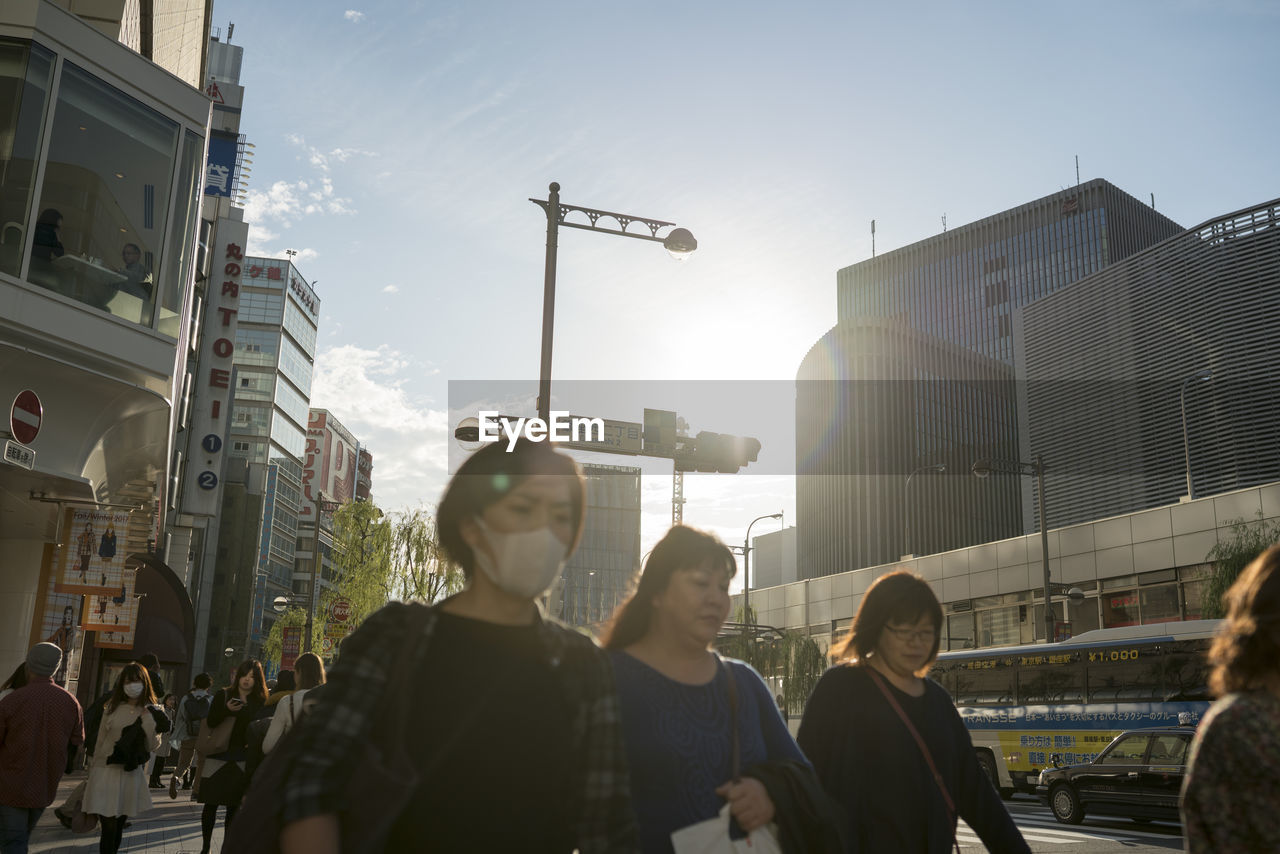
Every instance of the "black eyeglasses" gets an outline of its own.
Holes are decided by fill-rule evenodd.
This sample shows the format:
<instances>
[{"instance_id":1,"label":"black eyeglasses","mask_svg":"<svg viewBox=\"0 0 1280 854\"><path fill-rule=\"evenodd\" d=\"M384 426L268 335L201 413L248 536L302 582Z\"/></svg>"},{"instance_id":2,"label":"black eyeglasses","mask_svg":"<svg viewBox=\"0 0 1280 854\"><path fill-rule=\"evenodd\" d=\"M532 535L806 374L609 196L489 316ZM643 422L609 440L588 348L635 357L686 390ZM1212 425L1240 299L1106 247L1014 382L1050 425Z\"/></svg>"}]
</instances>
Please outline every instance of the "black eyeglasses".
<instances>
[{"instance_id":1,"label":"black eyeglasses","mask_svg":"<svg viewBox=\"0 0 1280 854\"><path fill-rule=\"evenodd\" d=\"M905 642L913 641L928 642L930 643L938 637L938 629L918 630L902 627L897 627L886 625L884 628L895 636L899 640Z\"/></svg>"}]
</instances>

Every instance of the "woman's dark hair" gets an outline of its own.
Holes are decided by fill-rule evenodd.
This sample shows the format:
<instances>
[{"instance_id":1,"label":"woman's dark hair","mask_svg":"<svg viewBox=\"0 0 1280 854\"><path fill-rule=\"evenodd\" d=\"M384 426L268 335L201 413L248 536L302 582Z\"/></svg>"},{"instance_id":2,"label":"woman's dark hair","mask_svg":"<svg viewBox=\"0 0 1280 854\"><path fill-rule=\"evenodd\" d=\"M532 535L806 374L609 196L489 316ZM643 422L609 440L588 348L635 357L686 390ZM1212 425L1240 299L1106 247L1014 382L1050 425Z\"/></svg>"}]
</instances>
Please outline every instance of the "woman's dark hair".
<instances>
[{"instance_id":1,"label":"woman's dark hair","mask_svg":"<svg viewBox=\"0 0 1280 854\"><path fill-rule=\"evenodd\" d=\"M1280 545L1273 545L1249 564L1224 595L1224 602L1227 607L1227 615L1210 648L1208 659L1213 668L1209 678L1209 686L1215 696L1256 688L1269 677L1280 672Z\"/></svg>"},{"instance_id":2,"label":"woman's dark hair","mask_svg":"<svg viewBox=\"0 0 1280 854\"><path fill-rule=\"evenodd\" d=\"M849 635L832 648L832 655L836 660L863 663L875 649L887 623L914 624L922 618L928 618L937 630L926 666L935 660L939 650L943 613L942 608L929 584L920 576L905 570L896 570L878 578L865 593L858 610L851 623Z\"/></svg>"},{"instance_id":3,"label":"woman's dark hair","mask_svg":"<svg viewBox=\"0 0 1280 854\"><path fill-rule=\"evenodd\" d=\"M57 209L49 208L42 211L37 220L37 224L42 225L57 226L63 218L62 214Z\"/></svg>"},{"instance_id":4,"label":"woman's dark hair","mask_svg":"<svg viewBox=\"0 0 1280 854\"><path fill-rule=\"evenodd\" d=\"M9 689L17 689L25 686L28 682L27 671L25 661L17 666L17 668L5 682L0 686L0 690Z\"/></svg>"},{"instance_id":5,"label":"woman's dark hair","mask_svg":"<svg viewBox=\"0 0 1280 854\"><path fill-rule=\"evenodd\" d=\"M709 563L712 567L722 569L729 579L736 575L736 563L732 553L715 535L695 528L676 525L654 546L647 559L634 592L615 612L604 641L604 647L612 649L621 649L637 642L647 634L651 624L654 599L665 591L675 571L697 568Z\"/></svg>"},{"instance_id":6,"label":"woman's dark hair","mask_svg":"<svg viewBox=\"0 0 1280 854\"><path fill-rule=\"evenodd\" d=\"M120 705L131 701L124 692L124 686L126 682L141 682L144 687L139 699L142 705L156 704L156 700L149 675L146 668L136 661L132 661L125 665L116 681L106 707L107 713L111 713Z\"/></svg>"},{"instance_id":7,"label":"woman's dark hair","mask_svg":"<svg viewBox=\"0 0 1280 854\"><path fill-rule=\"evenodd\" d=\"M294 670L282 670L277 673L275 691L293 691L297 688Z\"/></svg>"},{"instance_id":8,"label":"woman's dark hair","mask_svg":"<svg viewBox=\"0 0 1280 854\"><path fill-rule=\"evenodd\" d=\"M255 659L250 659L242 662L238 667L227 690L227 697L239 696L239 680L246 675L253 674L256 684L250 693L250 700L256 697L260 703L266 703L267 693L264 674L261 662Z\"/></svg>"},{"instance_id":9,"label":"woman's dark hair","mask_svg":"<svg viewBox=\"0 0 1280 854\"><path fill-rule=\"evenodd\" d=\"M572 515L573 532L566 554L572 554L580 539L585 511L585 484L578 465L571 457L556 451L547 443L529 441L521 438L509 453L505 442L495 442L477 451L461 465L447 487L437 513L437 527L440 544L448 558L457 563L467 578L471 577L475 564L473 551L462 536L462 523L479 515L488 507L501 500L528 478L535 475L564 476L568 478Z\"/></svg>"},{"instance_id":10,"label":"woman's dark hair","mask_svg":"<svg viewBox=\"0 0 1280 854\"><path fill-rule=\"evenodd\" d=\"M297 678L297 688L302 689L311 689L325 683L326 679L324 664L320 657L313 653L304 653L298 657L295 663L295 671Z\"/></svg>"},{"instance_id":11,"label":"woman's dark hair","mask_svg":"<svg viewBox=\"0 0 1280 854\"><path fill-rule=\"evenodd\" d=\"M164 696L161 702L162 705L167 705L170 700L173 700L176 707L177 700L177 696L173 693L169 693Z\"/></svg>"}]
</instances>

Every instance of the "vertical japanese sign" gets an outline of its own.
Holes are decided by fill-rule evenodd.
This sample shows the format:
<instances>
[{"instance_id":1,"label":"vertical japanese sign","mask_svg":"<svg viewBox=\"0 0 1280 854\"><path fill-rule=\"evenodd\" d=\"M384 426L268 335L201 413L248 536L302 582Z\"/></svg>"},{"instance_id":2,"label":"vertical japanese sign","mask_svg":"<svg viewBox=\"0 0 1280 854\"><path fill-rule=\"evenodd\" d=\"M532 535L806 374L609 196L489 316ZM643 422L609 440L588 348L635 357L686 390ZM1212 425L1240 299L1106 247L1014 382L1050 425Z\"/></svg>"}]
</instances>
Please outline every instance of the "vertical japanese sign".
<instances>
[{"instance_id":1,"label":"vertical japanese sign","mask_svg":"<svg viewBox=\"0 0 1280 854\"><path fill-rule=\"evenodd\" d=\"M292 670L300 653L304 628L299 626L282 627L282 649L280 670Z\"/></svg>"},{"instance_id":2,"label":"vertical japanese sign","mask_svg":"<svg viewBox=\"0 0 1280 854\"><path fill-rule=\"evenodd\" d=\"M129 511L75 508L67 511L58 565L56 590L61 593L99 594L118 591L123 583L124 567L123 539L129 519Z\"/></svg>"},{"instance_id":3,"label":"vertical japanese sign","mask_svg":"<svg viewBox=\"0 0 1280 854\"><path fill-rule=\"evenodd\" d=\"M243 247L247 241L248 227L246 223L223 219L217 223L214 247L217 254L207 296L192 423L192 441L188 448L187 474L183 488L182 507L185 513L209 516L216 515L220 508L221 490L219 486L233 394L231 383L244 255Z\"/></svg>"}]
</instances>

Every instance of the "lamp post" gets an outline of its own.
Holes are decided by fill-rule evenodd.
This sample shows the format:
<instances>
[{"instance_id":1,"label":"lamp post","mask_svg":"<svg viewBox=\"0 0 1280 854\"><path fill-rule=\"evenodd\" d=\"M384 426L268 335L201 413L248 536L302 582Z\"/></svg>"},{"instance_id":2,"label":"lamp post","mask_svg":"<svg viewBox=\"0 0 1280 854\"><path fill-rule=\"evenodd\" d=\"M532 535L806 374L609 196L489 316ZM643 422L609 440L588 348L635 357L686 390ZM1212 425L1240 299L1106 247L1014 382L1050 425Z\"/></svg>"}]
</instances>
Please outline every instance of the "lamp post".
<instances>
[{"instance_id":1,"label":"lamp post","mask_svg":"<svg viewBox=\"0 0 1280 854\"><path fill-rule=\"evenodd\" d=\"M941 474L946 472L946 465L941 463L919 467L909 474L904 489L904 547L903 558L908 559L914 556L911 546L911 516L909 498L909 489L912 479L918 474L929 472Z\"/></svg>"},{"instance_id":2,"label":"lamp post","mask_svg":"<svg viewBox=\"0 0 1280 854\"><path fill-rule=\"evenodd\" d=\"M1185 464L1187 495L1187 500L1193 500L1194 496L1189 447L1189 436L1186 409L1186 394L1189 384L1195 381L1207 381L1213 378L1213 372L1209 369L1202 369L1184 379L1180 389L1180 401Z\"/></svg>"},{"instance_id":3,"label":"lamp post","mask_svg":"<svg viewBox=\"0 0 1280 854\"><path fill-rule=\"evenodd\" d=\"M543 208L547 218L547 236L544 278L544 295L540 374L538 400L538 417L549 422L551 369L558 240L558 228L563 226L663 243L669 253L677 259L684 259L697 248L697 241L687 229L674 227L675 223L571 205L561 204L559 197L560 185L553 181L549 186L549 197L545 200L532 198L528 199ZM572 212L580 212L588 218L589 223L566 222L566 216ZM630 232L626 229L633 223L642 223L650 233ZM608 228L596 225L601 218L611 219L618 224L618 228ZM673 229L663 237L658 232L669 227Z\"/></svg>"},{"instance_id":4,"label":"lamp post","mask_svg":"<svg viewBox=\"0 0 1280 854\"><path fill-rule=\"evenodd\" d=\"M1031 462L991 459L980 459L972 464L971 473L980 478L988 477L993 471L1036 477L1037 485L1041 541L1045 611L1045 643L1053 643L1054 631L1054 622L1051 599L1052 589L1050 575L1049 554L1047 532L1047 519L1045 503L1044 476L1045 467L1041 455L1035 455Z\"/></svg>"},{"instance_id":5,"label":"lamp post","mask_svg":"<svg viewBox=\"0 0 1280 854\"><path fill-rule=\"evenodd\" d=\"M752 520L748 527L743 549L743 567L744 571L743 602L744 607L743 614L743 623L747 626L748 638L748 644L753 645L754 641L754 635L751 629L751 623L749 609L749 599L750 583L749 568L750 534L751 528L755 523L764 519L783 519L783 512L763 515Z\"/></svg>"}]
</instances>

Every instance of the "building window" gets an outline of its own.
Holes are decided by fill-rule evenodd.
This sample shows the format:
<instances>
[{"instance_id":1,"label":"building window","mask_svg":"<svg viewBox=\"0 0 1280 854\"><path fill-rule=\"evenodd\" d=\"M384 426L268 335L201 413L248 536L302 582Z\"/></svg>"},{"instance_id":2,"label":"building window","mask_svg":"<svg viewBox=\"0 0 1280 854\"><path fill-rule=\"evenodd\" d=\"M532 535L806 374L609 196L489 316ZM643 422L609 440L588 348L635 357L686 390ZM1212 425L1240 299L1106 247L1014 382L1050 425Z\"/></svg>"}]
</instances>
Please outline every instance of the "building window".
<instances>
[{"instance_id":1,"label":"building window","mask_svg":"<svg viewBox=\"0 0 1280 854\"><path fill-rule=\"evenodd\" d=\"M250 448L250 443L241 441L237 441L233 443L233 449L236 451L248 451Z\"/></svg>"},{"instance_id":2,"label":"building window","mask_svg":"<svg viewBox=\"0 0 1280 854\"><path fill-rule=\"evenodd\" d=\"M0 232L0 271L17 277L20 273L23 253L34 230L29 227L28 216L53 66L53 54L32 43L0 39L0 105L0 141Z\"/></svg>"},{"instance_id":3,"label":"building window","mask_svg":"<svg viewBox=\"0 0 1280 854\"><path fill-rule=\"evenodd\" d=\"M152 275L160 264L179 137L178 124L69 62L63 62L39 206L42 229L32 237L32 258L27 280L135 323L150 325L156 294Z\"/></svg>"}]
</instances>

